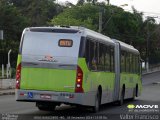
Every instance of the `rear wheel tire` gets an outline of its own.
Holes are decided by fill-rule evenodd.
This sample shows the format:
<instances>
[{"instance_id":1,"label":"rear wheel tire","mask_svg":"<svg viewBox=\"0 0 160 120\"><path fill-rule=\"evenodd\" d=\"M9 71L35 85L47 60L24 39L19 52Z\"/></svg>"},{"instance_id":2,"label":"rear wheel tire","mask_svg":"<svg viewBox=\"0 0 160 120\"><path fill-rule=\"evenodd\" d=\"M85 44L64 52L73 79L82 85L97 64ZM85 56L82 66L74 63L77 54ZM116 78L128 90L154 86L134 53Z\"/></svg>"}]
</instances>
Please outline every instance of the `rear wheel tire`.
<instances>
[{"instance_id":1,"label":"rear wheel tire","mask_svg":"<svg viewBox=\"0 0 160 120\"><path fill-rule=\"evenodd\" d=\"M135 100L136 95L136 91L137 91L135 87L133 90L133 97L131 99L132 101Z\"/></svg>"},{"instance_id":2,"label":"rear wheel tire","mask_svg":"<svg viewBox=\"0 0 160 120\"><path fill-rule=\"evenodd\" d=\"M135 97L138 97L138 86L136 86L133 91L133 98L132 96L131 100L135 100Z\"/></svg>"},{"instance_id":3,"label":"rear wheel tire","mask_svg":"<svg viewBox=\"0 0 160 120\"><path fill-rule=\"evenodd\" d=\"M123 105L124 101L125 89L123 88L121 92L120 100L118 101L118 105L121 106Z\"/></svg>"},{"instance_id":4,"label":"rear wheel tire","mask_svg":"<svg viewBox=\"0 0 160 120\"><path fill-rule=\"evenodd\" d=\"M95 106L92 107L92 111L95 113L99 111L100 107L100 92L98 90L95 98Z\"/></svg>"}]
</instances>

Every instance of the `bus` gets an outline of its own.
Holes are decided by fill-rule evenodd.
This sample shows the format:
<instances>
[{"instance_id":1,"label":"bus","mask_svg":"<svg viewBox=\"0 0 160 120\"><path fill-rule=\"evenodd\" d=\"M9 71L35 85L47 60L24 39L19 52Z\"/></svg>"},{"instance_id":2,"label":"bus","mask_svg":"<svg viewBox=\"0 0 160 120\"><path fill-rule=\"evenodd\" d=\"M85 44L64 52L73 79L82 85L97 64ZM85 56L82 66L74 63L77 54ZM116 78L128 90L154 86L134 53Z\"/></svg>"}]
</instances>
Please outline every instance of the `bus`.
<instances>
[{"instance_id":1,"label":"bus","mask_svg":"<svg viewBox=\"0 0 160 120\"><path fill-rule=\"evenodd\" d=\"M142 87L141 74L140 59L140 55L139 51L132 46L114 39L108 37L96 32L83 27L74 26L64 27L35 27L25 28L22 34L19 50L16 72L16 101L31 102L35 102L39 110L55 110L56 106L63 104L78 105L89 107L95 112L98 112L102 104L113 102L117 102L121 106L123 103L124 99L133 99L141 94Z\"/></svg>"}]
</instances>

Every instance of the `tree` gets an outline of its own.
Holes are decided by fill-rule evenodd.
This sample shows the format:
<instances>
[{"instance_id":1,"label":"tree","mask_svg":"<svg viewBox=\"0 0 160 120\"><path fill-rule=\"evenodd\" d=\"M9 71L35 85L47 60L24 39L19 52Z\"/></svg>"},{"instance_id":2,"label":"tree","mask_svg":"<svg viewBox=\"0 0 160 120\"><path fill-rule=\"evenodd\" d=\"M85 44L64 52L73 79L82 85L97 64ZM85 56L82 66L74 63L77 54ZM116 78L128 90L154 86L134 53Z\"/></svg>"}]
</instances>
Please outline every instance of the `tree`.
<instances>
[{"instance_id":1,"label":"tree","mask_svg":"<svg viewBox=\"0 0 160 120\"><path fill-rule=\"evenodd\" d=\"M107 1L107 5L109 5L110 4L110 0L104 0Z\"/></svg>"},{"instance_id":2,"label":"tree","mask_svg":"<svg viewBox=\"0 0 160 120\"><path fill-rule=\"evenodd\" d=\"M94 4L94 6L97 2L97 0L92 0L92 4Z\"/></svg>"},{"instance_id":3,"label":"tree","mask_svg":"<svg viewBox=\"0 0 160 120\"><path fill-rule=\"evenodd\" d=\"M78 6L83 5L85 2L85 0L78 0L77 3Z\"/></svg>"},{"instance_id":4,"label":"tree","mask_svg":"<svg viewBox=\"0 0 160 120\"><path fill-rule=\"evenodd\" d=\"M19 43L22 31L27 25L28 27L28 22L26 17L22 15L14 5L9 3L7 0L0 0L0 30L1 28L4 32L4 41L0 41L0 58L1 56L0 62L0 66L2 63L6 65L7 63L7 53L9 49L12 49L12 55L14 55L14 58L13 62L11 63L14 68L16 64L16 62L15 62L17 58L15 58L16 56L17 57ZM12 60L12 57L11 58Z\"/></svg>"},{"instance_id":5,"label":"tree","mask_svg":"<svg viewBox=\"0 0 160 120\"><path fill-rule=\"evenodd\" d=\"M4 39L10 39L19 41L20 37L20 35L24 27L28 26L28 22L26 17L21 14L17 9L17 8L5 0L0 0L0 19L1 17L0 22L0 29L4 30Z\"/></svg>"},{"instance_id":6,"label":"tree","mask_svg":"<svg viewBox=\"0 0 160 120\"><path fill-rule=\"evenodd\" d=\"M29 23L30 21L30 26L42 26L47 25L47 22L56 15L63 10L63 7L59 5L54 2L56 0L22 0L24 1L20 0L9 0L10 2L11 3L18 8L23 15L27 16Z\"/></svg>"},{"instance_id":7,"label":"tree","mask_svg":"<svg viewBox=\"0 0 160 120\"><path fill-rule=\"evenodd\" d=\"M84 26L94 30L96 30L96 29L98 25L94 23L96 22L97 24L98 20L98 6L93 6L89 4L85 4L82 6L77 6L70 8L65 9L64 12L63 12L57 16L52 19L50 23L52 25L71 25Z\"/></svg>"}]
</instances>

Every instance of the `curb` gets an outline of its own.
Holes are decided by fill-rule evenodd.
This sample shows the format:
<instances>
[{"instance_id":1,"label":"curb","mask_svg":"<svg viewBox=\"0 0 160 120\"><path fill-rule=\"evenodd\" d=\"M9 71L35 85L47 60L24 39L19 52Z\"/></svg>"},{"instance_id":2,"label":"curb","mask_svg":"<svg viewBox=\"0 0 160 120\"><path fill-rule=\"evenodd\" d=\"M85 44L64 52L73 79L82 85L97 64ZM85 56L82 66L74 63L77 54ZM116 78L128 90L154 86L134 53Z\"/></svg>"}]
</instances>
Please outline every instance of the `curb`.
<instances>
[{"instance_id":1,"label":"curb","mask_svg":"<svg viewBox=\"0 0 160 120\"><path fill-rule=\"evenodd\" d=\"M160 72L159 70L150 72L144 73L142 73L142 76L154 73L159 72Z\"/></svg>"},{"instance_id":2,"label":"curb","mask_svg":"<svg viewBox=\"0 0 160 120\"><path fill-rule=\"evenodd\" d=\"M6 92L0 92L0 96L7 95L15 95L15 91L10 91Z\"/></svg>"},{"instance_id":3,"label":"curb","mask_svg":"<svg viewBox=\"0 0 160 120\"><path fill-rule=\"evenodd\" d=\"M160 85L160 82L153 82L152 84L156 85Z\"/></svg>"}]
</instances>

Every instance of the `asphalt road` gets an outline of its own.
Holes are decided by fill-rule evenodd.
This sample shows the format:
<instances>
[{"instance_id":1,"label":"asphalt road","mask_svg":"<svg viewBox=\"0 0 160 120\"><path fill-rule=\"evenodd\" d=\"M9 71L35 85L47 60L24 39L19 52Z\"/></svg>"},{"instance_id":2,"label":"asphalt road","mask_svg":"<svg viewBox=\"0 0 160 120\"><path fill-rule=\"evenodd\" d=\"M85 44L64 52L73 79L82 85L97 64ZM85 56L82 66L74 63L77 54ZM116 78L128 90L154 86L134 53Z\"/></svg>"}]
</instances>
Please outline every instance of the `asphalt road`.
<instances>
[{"instance_id":1,"label":"asphalt road","mask_svg":"<svg viewBox=\"0 0 160 120\"><path fill-rule=\"evenodd\" d=\"M40 111L35 107L35 103L20 102L16 102L15 99L14 95L12 95L0 96L0 113L20 114L24 116L22 117L26 117L23 115L29 115L41 117L42 115L56 116L81 116L104 115L103 118L106 119L113 119L113 118L117 119L125 116L122 115L131 114L148 114L157 115L158 113L158 116L154 116L155 119L160 119L160 84L154 84L152 83L160 82L160 72L155 72L157 73L147 74L149 75L144 75L142 80L143 84L143 89L142 94L141 96L136 98L134 101L126 100L123 106L118 106L113 103L106 104L102 106L101 107L100 112L96 113L97 114L92 113L89 109L85 109L82 107L80 108L79 106L78 108L74 106L65 105L59 106L61 107L56 107L56 111L52 112ZM157 109L152 109L152 111L147 111L140 109L137 110L141 110L140 112L136 111L128 111L131 110L127 108L128 104L141 105L158 105L159 108ZM46 120L48 118L44 119ZM151 109L146 109L149 110ZM36 118L39 119L41 118ZM54 119L53 117L52 120ZM77 119L79 118L74 118Z\"/></svg>"}]
</instances>

